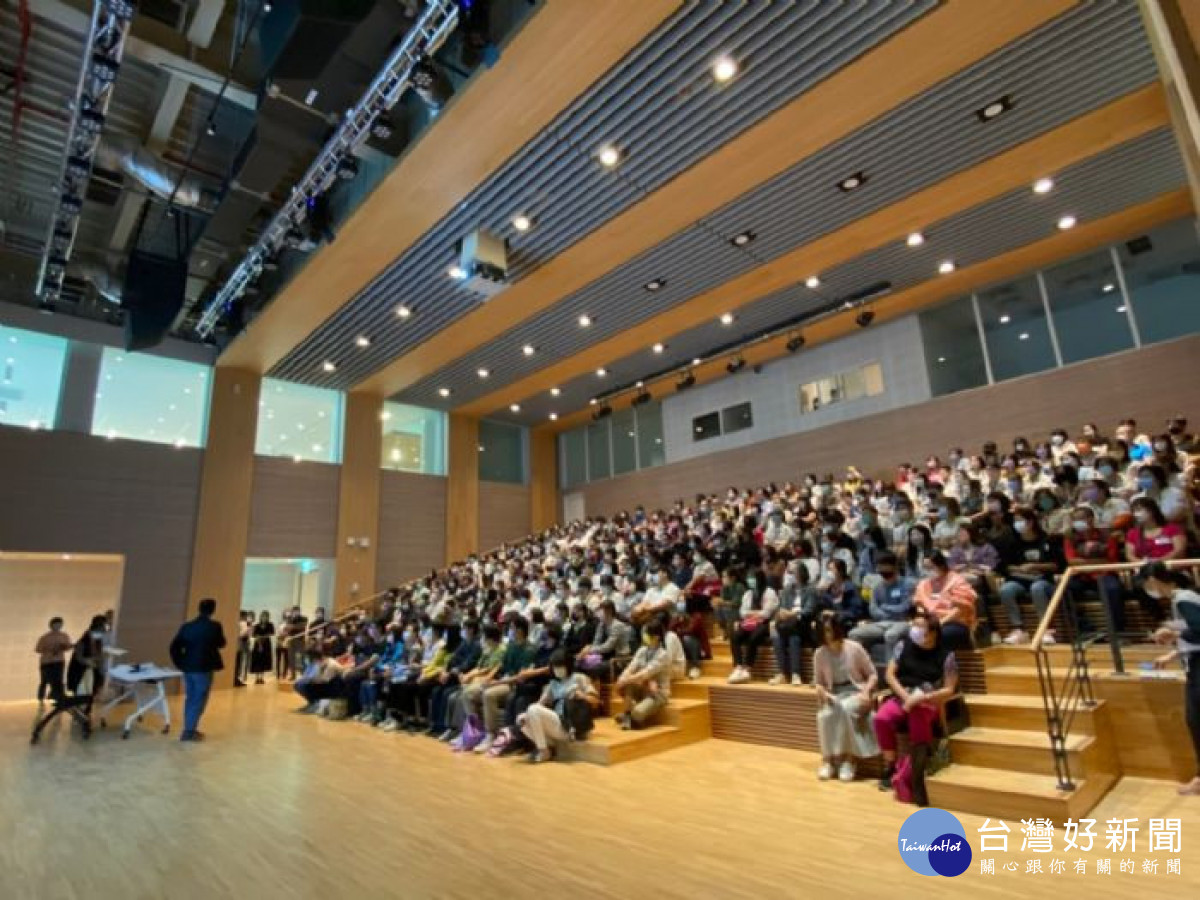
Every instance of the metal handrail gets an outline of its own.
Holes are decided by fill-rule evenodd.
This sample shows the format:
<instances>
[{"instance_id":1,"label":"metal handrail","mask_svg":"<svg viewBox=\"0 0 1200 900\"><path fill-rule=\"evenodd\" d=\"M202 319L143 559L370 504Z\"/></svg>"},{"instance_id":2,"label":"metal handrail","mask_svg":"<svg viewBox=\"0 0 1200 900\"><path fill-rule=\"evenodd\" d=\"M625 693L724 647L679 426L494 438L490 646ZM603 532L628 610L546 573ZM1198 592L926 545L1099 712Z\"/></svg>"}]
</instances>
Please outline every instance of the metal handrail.
<instances>
[{"instance_id":1,"label":"metal handrail","mask_svg":"<svg viewBox=\"0 0 1200 900\"><path fill-rule=\"evenodd\" d=\"M1036 631L1030 648L1034 655L1041 690L1052 754L1059 790L1069 791L1075 787L1071 777L1067 743L1075 717L1080 708L1092 708L1096 705L1087 658L1087 651L1105 636L1104 632L1085 638L1081 636L1073 608L1069 604L1065 612L1072 620L1071 660L1060 683L1056 683L1050 655L1043 642L1074 577L1136 571L1145 566L1144 562L1120 563L1088 564L1069 566L1059 579L1054 592ZM1100 580L1098 584L1115 671L1121 675L1125 671L1119 636L1113 626L1106 585ZM1163 560L1169 568L1200 569L1200 559Z\"/></svg>"},{"instance_id":2,"label":"metal handrail","mask_svg":"<svg viewBox=\"0 0 1200 900\"><path fill-rule=\"evenodd\" d=\"M304 639L307 643L307 638L315 632L322 631L353 618L387 595L390 591L386 590L377 593L366 599L353 604L334 617L324 621L317 627L308 627L302 632L284 637L279 643L289 647L298 640Z\"/></svg>"}]
</instances>

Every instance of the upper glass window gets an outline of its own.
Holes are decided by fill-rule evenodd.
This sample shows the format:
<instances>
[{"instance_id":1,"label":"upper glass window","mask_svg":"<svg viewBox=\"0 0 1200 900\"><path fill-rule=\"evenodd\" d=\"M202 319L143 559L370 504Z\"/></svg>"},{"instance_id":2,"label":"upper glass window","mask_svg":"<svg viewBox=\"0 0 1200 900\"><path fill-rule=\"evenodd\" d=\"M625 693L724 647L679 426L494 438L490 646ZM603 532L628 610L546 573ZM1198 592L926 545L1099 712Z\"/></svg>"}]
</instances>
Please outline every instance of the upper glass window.
<instances>
[{"instance_id":1,"label":"upper glass window","mask_svg":"<svg viewBox=\"0 0 1200 900\"><path fill-rule=\"evenodd\" d=\"M440 411L391 402L385 402L382 409L382 468L426 474L445 475L446 414Z\"/></svg>"},{"instance_id":2,"label":"upper glass window","mask_svg":"<svg viewBox=\"0 0 1200 900\"><path fill-rule=\"evenodd\" d=\"M1063 363L1067 364L1132 348L1134 343L1128 312L1119 289L1118 280L1110 252L1106 249L1078 258L1044 271L1043 276Z\"/></svg>"},{"instance_id":3,"label":"upper glass window","mask_svg":"<svg viewBox=\"0 0 1200 900\"><path fill-rule=\"evenodd\" d=\"M206 365L104 347L101 358L91 430L93 434L111 439L129 439L169 444L179 447L199 447L204 445L212 370Z\"/></svg>"},{"instance_id":4,"label":"upper glass window","mask_svg":"<svg viewBox=\"0 0 1200 900\"><path fill-rule=\"evenodd\" d=\"M594 480L611 477L612 473L609 434L609 419L602 419L587 426L587 443L589 480Z\"/></svg>"},{"instance_id":5,"label":"upper glass window","mask_svg":"<svg viewBox=\"0 0 1200 900\"><path fill-rule=\"evenodd\" d=\"M35 429L54 427L63 377L68 342L62 338L0 326L0 424L23 426Z\"/></svg>"},{"instance_id":6,"label":"upper glass window","mask_svg":"<svg viewBox=\"0 0 1200 900\"><path fill-rule=\"evenodd\" d=\"M1152 343L1200 331L1200 251L1195 221L1183 220L1162 227L1119 245L1118 251L1142 342Z\"/></svg>"},{"instance_id":7,"label":"upper glass window","mask_svg":"<svg viewBox=\"0 0 1200 900\"><path fill-rule=\"evenodd\" d=\"M987 372L971 299L967 296L918 314L925 351L927 368L932 394L938 396L981 386L987 385Z\"/></svg>"},{"instance_id":8,"label":"upper glass window","mask_svg":"<svg viewBox=\"0 0 1200 900\"><path fill-rule=\"evenodd\" d=\"M525 483L524 444L523 429L519 426L485 420L479 422L478 473L480 480L487 481L520 484Z\"/></svg>"},{"instance_id":9,"label":"upper glass window","mask_svg":"<svg viewBox=\"0 0 1200 900\"><path fill-rule=\"evenodd\" d=\"M854 369L801 385L799 392L801 413L812 413L834 404L882 394L884 390L882 369L879 363L873 362Z\"/></svg>"},{"instance_id":10,"label":"upper glass window","mask_svg":"<svg viewBox=\"0 0 1200 900\"><path fill-rule=\"evenodd\" d=\"M560 434L559 441L562 463L564 486L572 486L582 484L588 480L587 468L586 428L582 427Z\"/></svg>"},{"instance_id":11,"label":"upper glass window","mask_svg":"<svg viewBox=\"0 0 1200 900\"><path fill-rule=\"evenodd\" d=\"M1056 362L1040 290L1035 276L1029 276L982 291L977 295L994 381L1001 381L1054 368Z\"/></svg>"},{"instance_id":12,"label":"upper glass window","mask_svg":"<svg viewBox=\"0 0 1200 900\"><path fill-rule=\"evenodd\" d=\"M646 468L665 464L665 453L661 404L656 402L637 407L636 417L640 468Z\"/></svg>"},{"instance_id":13,"label":"upper glass window","mask_svg":"<svg viewBox=\"0 0 1200 900\"><path fill-rule=\"evenodd\" d=\"M255 453L266 456L290 457L296 461L340 463L343 395L336 391L265 378L261 385Z\"/></svg>"},{"instance_id":14,"label":"upper glass window","mask_svg":"<svg viewBox=\"0 0 1200 900\"><path fill-rule=\"evenodd\" d=\"M611 426L613 461L613 475L619 475L634 471L637 467L637 447L635 410L632 406L613 412L611 419Z\"/></svg>"}]
</instances>

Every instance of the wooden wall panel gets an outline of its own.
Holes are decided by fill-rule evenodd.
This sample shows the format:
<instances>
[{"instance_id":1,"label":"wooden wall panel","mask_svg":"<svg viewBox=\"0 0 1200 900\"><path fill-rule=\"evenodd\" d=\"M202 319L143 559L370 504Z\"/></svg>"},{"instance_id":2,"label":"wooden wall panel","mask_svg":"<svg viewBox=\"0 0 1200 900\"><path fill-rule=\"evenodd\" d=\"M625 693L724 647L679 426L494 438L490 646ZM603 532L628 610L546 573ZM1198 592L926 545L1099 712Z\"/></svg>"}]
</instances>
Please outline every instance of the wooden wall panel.
<instances>
[{"instance_id":1,"label":"wooden wall panel","mask_svg":"<svg viewBox=\"0 0 1200 900\"><path fill-rule=\"evenodd\" d=\"M291 459L259 456L253 459L254 477L247 556L272 558L293 557L335 558L338 516L339 466L312 462L295 463Z\"/></svg>"},{"instance_id":2,"label":"wooden wall panel","mask_svg":"<svg viewBox=\"0 0 1200 900\"><path fill-rule=\"evenodd\" d=\"M447 506L446 527L445 562L462 559L476 551L479 545L479 479L478 468L479 426L478 419L452 414L449 418Z\"/></svg>"},{"instance_id":3,"label":"wooden wall panel","mask_svg":"<svg viewBox=\"0 0 1200 900\"><path fill-rule=\"evenodd\" d=\"M337 611L371 596L376 579L379 522L380 458L382 435L382 400L377 396L353 392L347 395L343 431L343 457L340 469L337 525L334 606Z\"/></svg>"},{"instance_id":4,"label":"wooden wall panel","mask_svg":"<svg viewBox=\"0 0 1200 900\"><path fill-rule=\"evenodd\" d=\"M531 430L529 434L530 454L530 493L531 511L530 532L539 532L557 523L559 519L558 466L557 439L552 432Z\"/></svg>"},{"instance_id":5,"label":"wooden wall panel","mask_svg":"<svg viewBox=\"0 0 1200 900\"><path fill-rule=\"evenodd\" d=\"M379 550L376 572L376 590L382 590L428 573L431 569L443 567L445 560L447 479L442 477L384 470L381 474L380 492Z\"/></svg>"},{"instance_id":6,"label":"wooden wall panel","mask_svg":"<svg viewBox=\"0 0 1200 900\"><path fill-rule=\"evenodd\" d=\"M1093 679L1094 694L1107 702L1110 720L1115 724L1112 732L1123 775L1128 776L1186 781L1195 775L1196 762L1193 756L1185 718L1184 701L1184 687L1181 681L1158 681L1142 680L1135 676L1131 677L1107 676Z\"/></svg>"},{"instance_id":7,"label":"wooden wall panel","mask_svg":"<svg viewBox=\"0 0 1200 900\"><path fill-rule=\"evenodd\" d=\"M531 511L531 491L529 486L482 481L479 486L479 538L478 547L481 552L486 552L506 542L510 542L525 537L530 533Z\"/></svg>"},{"instance_id":8,"label":"wooden wall panel","mask_svg":"<svg viewBox=\"0 0 1200 900\"><path fill-rule=\"evenodd\" d=\"M122 554L125 560L117 638L136 660L166 662L168 643L185 616L202 459L201 451L130 441L113 441L67 432L36 432L0 426L0 459L4 460L5 477L0 480L0 547L7 551Z\"/></svg>"},{"instance_id":9,"label":"wooden wall panel","mask_svg":"<svg viewBox=\"0 0 1200 900\"><path fill-rule=\"evenodd\" d=\"M640 504L653 508L704 492L801 478L806 471L841 473L851 463L867 474L890 475L897 463L922 460L932 453L943 455L954 445L974 452L988 438L1005 447L1018 435L1042 436L1058 425L1075 434L1085 422L1094 421L1109 434L1119 418L1132 414L1145 428L1161 428L1166 417L1182 412L1194 421L1200 416L1200 398L1195 389L1195 361L1200 353L1200 336L1192 336L1077 364L1058 370L940 398L924 403L738 449L704 456L575 488L584 494L586 515L605 515Z\"/></svg>"}]
</instances>

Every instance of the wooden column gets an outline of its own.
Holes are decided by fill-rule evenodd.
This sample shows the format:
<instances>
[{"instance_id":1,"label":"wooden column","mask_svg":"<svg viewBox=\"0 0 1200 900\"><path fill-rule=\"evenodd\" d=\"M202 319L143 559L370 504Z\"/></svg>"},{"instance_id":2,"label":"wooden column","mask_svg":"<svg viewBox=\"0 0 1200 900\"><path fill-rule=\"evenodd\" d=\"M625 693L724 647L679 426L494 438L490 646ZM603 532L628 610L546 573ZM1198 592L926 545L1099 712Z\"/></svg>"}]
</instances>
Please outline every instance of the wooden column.
<instances>
[{"instance_id":1,"label":"wooden column","mask_svg":"<svg viewBox=\"0 0 1200 900\"><path fill-rule=\"evenodd\" d=\"M339 485L339 504L334 599L335 611L339 611L374 594L378 553L382 431L381 418L383 400L377 395L354 392L346 395L343 423L342 450Z\"/></svg>"},{"instance_id":2,"label":"wooden column","mask_svg":"<svg viewBox=\"0 0 1200 900\"><path fill-rule=\"evenodd\" d=\"M1140 0L1142 16L1154 52L1165 91L1173 128L1185 165L1194 203L1200 210L1200 0Z\"/></svg>"},{"instance_id":3,"label":"wooden column","mask_svg":"<svg viewBox=\"0 0 1200 900\"><path fill-rule=\"evenodd\" d=\"M194 617L201 598L212 597L217 601L217 619L223 625L228 643L224 653L225 669L216 676L215 687L232 687L237 635L250 519L258 406L261 378L257 374L237 369L217 368L214 372L208 419L206 449L204 455L186 617Z\"/></svg>"},{"instance_id":4,"label":"wooden column","mask_svg":"<svg viewBox=\"0 0 1200 900\"><path fill-rule=\"evenodd\" d=\"M447 473L446 558L447 564L462 559L478 550L479 522L479 486L478 463L479 427L478 419L458 414L450 414L449 420L448 460Z\"/></svg>"},{"instance_id":5,"label":"wooden column","mask_svg":"<svg viewBox=\"0 0 1200 900\"><path fill-rule=\"evenodd\" d=\"M532 428L529 433L530 451L530 486L531 532L540 532L557 523L559 506L557 436L553 431Z\"/></svg>"}]
</instances>

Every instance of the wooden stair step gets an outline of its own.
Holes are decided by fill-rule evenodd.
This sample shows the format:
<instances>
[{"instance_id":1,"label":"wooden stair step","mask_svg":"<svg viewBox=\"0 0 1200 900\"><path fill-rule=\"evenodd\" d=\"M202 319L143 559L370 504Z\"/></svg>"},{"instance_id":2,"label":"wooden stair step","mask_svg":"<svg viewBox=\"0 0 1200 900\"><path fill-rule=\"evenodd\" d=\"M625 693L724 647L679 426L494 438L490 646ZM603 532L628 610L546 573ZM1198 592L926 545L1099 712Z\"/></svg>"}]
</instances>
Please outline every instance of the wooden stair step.
<instances>
[{"instance_id":1,"label":"wooden stair step","mask_svg":"<svg viewBox=\"0 0 1200 900\"><path fill-rule=\"evenodd\" d=\"M970 742L1008 747L1042 749L1049 750L1050 742L1048 733L1025 730L970 726L952 735L951 741ZM1077 751L1085 749L1094 738L1090 735L1078 734L1067 735L1065 742L1067 751Z\"/></svg>"},{"instance_id":2,"label":"wooden stair step","mask_svg":"<svg viewBox=\"0 0 1200 900\"><path fill-rule=\"evenodd\" d=\"M1102 773L1089 779L1076 778L1073 791L1060 791L1055 776L1011 771L954 763L927 779L926 784L931 806L995 818L1014 820L1035 817L1048 818L1058 823L1087 814L1099 801L1116 780L1114 776Z\"/></svg>"},{"instance_id":3,"label":"wooden stair step","mask_svg":"<svg viewBox=\"0 0 1200 900\"><path fill-rule=\"evenodd\" d=\"M1056 773L1055 760L1047 733L1028 730L970 727L950 736L950 753L952 761L962 765L1029 774L1050 776ZM1100 768L1106 768L1095 735L1072 733L1066 737L1067 762L1073 777L1084 778Z\"/></svg>"},{"instance_id":4,"label":"wooden stair step","mask_svg":"<svg viewBox=\"0 0 1200 900\"><path fill-rule=\"evenodd\" d=\"M1046 728L1046 715L1042 695L989 693L965 695L970 721L973 726L1015 729L1044 732ZM1072 729L1084 734L1094 734L1096 729L1094 712L1105 704L1101 699L1095 707L1079 707Z\"/></svg>"},{"instance_id":5,"label":"wooden stair step","mask_svg":"<svg viewBox=\"0 0 1200 900\"><path fill-rule=\"evenodd\" d=\"M612 719L599 719L586 741L572 743L560 749L560 757L564 760L585 762L598 765L614 765L662 752L691 742L679 727L667 725L656 725L636 730L624 731Z\"/></svg>"}]
</instances>

